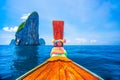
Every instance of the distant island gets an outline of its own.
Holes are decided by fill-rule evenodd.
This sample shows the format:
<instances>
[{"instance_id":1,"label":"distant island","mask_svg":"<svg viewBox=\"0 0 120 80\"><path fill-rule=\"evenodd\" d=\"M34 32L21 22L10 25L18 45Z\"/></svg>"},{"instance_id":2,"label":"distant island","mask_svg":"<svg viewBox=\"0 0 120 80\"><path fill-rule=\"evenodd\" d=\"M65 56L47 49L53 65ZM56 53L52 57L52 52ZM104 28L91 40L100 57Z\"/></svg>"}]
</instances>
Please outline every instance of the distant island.
<instances>
[{"instance_id":1,"label":"distant island","mask_svg":"<svg viewBox=\"0 0 120 80\"><path fill-rule=\"evenodd\" d=\"M34 46L41 45L45 45L45 40L42 38L39 39L39 16L37 12L35 11L33 12L28 16L27 20L21 23L17 30L16 34L15 35L15 39L12 39L10 45L26 46Z\"/></svg>"}]
</instances>

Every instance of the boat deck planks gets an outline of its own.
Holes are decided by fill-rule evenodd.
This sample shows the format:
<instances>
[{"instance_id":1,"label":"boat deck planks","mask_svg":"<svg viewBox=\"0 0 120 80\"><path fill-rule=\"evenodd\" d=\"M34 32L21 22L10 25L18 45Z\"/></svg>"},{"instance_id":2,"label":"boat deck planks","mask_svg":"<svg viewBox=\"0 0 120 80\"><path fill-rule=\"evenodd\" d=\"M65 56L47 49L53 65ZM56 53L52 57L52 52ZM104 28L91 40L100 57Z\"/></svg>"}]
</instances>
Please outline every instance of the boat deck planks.
<instances>
[{"instance_id":1,"label":"boat deck planks","mask_svg":"<svg viewBox=\"0 0 120 80\"><path fill-rule=\"evenodd\" d=\"M52 57L45 61L45 63L44 63L41 65L40 65L36 68L32 70L26 74L17 79L18 80L101 80L101 78L99 76L95 75L87 70L81 66L77 64L68 58L66 57L60 57L56 56L58 57Z\"/></svg>"}]
</instances>

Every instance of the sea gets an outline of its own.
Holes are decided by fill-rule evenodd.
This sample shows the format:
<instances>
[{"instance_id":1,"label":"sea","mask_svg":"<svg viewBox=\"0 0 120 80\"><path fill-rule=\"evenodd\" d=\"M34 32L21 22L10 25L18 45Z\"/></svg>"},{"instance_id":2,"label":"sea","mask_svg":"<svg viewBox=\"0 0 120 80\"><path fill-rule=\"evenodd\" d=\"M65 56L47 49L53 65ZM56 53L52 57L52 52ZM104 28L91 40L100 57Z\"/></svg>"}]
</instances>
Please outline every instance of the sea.
<instances>
[{"instance_id":1,"label":"sea","mask_svg":"<svg viewBox=\"0 0 120 80\"><path fill-rule=\"evenodd\" d=\"M105 80L120 80L120 45L68 45L64 46L67 52L67 57L69 58L80 65L81 65L94 73L100 76ZM50 45L44 46L16 46L4 45L0 45L0 80L14 80L25 73L47 60L50 56L51 49L54 47Z\"/></svg>"}]
</instances>

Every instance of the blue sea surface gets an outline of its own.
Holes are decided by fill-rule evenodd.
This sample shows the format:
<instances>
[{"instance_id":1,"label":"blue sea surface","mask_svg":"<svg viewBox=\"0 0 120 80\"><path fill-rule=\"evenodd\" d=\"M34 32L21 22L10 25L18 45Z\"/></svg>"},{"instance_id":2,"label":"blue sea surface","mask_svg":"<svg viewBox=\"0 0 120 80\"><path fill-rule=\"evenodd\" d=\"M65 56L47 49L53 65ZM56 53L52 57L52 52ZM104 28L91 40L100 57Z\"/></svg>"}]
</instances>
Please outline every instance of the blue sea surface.
<instances>
[{"instance_id":1,"label":"blue sea surface","mask_svg":"<svg viewBox=\"0 0 120 80\"><path fill-rule=\"evenodd\" d=\"M106 80L120 80L120 46L118 45L88 45L82 46L84 45L79 46L69 45L70 46L65 46L65 48L68 54L68 58L72 59L72 60L80 65L81 65L98 75L105 79ZM0 48L0 80L14 80L25 73L38 65L42 63L50 57L50 53L53 46L17 46L1 45Z\"/></svg>"}]
</instances>

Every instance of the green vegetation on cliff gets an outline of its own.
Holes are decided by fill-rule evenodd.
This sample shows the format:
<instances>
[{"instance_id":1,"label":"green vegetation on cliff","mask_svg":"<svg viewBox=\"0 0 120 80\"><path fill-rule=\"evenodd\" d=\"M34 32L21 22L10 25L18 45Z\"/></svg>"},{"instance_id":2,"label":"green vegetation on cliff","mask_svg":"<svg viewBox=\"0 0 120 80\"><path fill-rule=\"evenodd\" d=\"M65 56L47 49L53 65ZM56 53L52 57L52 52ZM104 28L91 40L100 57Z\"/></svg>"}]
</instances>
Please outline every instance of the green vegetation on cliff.
<instances>
[{"instance_id":1,"label":"green vegetation on cliff","mask_svg":"<svg viewBox=\"0 0 120 80\"><path fill-rule=\"evenodd\" d=\"M25 21L21 23L17 30L17 32L23 29L26 22L27 21ZM26 20L33 14L38 12L36 12L36 11L33 11L28 17Z\"/></svg>"},{"instance_id":2,"label":"green vegetation on cliff","mask_svg":"<svg viewBox=\"0 0 120 80\"><path fill-rule=\"evenodd\" d=\"M25 22L27 21L25 21L21 23L17 30L17 32L24 28Z\"/></svg>"},{"instance_id":3,"label":"green vegetation on cliff","mask_svg":"<svg viewBox=\"0 0 120 80\"><path fill-rule=\"evenodd\" d=\"M33 14L37 13L38 12L34 11L28 16L28 18Z\"/></svg>"}]
</instances>

